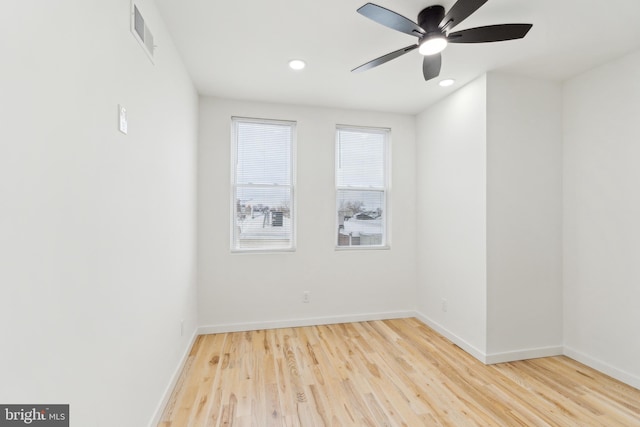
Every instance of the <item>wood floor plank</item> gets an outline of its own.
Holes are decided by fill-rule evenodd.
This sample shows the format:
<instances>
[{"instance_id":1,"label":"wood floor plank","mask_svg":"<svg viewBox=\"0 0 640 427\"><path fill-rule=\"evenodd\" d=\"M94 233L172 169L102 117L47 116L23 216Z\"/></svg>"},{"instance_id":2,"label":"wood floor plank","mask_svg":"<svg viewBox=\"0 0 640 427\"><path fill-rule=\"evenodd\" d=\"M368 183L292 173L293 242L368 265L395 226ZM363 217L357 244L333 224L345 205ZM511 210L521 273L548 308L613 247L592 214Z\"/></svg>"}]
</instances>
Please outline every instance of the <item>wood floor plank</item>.
<instances>
[{"instance_id":1,"label":"wood floor plank","mask_svg":"<svg viewBox=\"0 0 640 427\"><path fill-rule=\"evenodd\" d=\"M640 391L611 378L564 356L506 363L486 366L416 319L396 319L391 320L206 335L198 337L158 426L162 427L241 426L266 427L351 426L571 426L640 426Z\"/></svg>"}]
</instances>

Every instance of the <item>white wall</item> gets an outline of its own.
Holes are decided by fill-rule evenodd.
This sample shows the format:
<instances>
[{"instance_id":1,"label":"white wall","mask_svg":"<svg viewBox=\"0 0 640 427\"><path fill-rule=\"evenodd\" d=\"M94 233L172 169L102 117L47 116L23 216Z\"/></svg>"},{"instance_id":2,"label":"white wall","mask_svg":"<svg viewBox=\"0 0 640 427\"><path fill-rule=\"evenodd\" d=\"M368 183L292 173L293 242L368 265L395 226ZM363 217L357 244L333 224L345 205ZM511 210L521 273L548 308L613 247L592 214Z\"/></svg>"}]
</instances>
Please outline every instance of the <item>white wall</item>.
<instances>
[{"instance_id":1,"label":"white wall","mask_svg":"<svg viewBox=\"0 0 640 427\"><path fill-rule=\"evenodd\" d=\"M638 338L640 289L640 192L637 187L640 182L640 80L640 51L585 73L566 82L564 90L564 332L567 354L640 388L640 342Z\"/></svg>"},{"instance_id":2,"label":"white wall","mask_svg":"<svg viewBox=\"0 0 640 427\"><path fill-rule=\"evenodd\" d=\"M486 103L486 77L482 76L417 116L417 141L418 273L418 310L427 322L480 359L486 351ZM447 300L447 312L442 309L442 298Z\"/></svg>"},{"instance_id":3,"label":"white wall","mask_svg":"<svg viewBox=\"0 0 640 427\"><path fill-rule=\"evenodd\" d=\"M562 353L562 348L562 117L562 93L560 84L552 82L497 73L488 73L487 79L487 352L491 361Z\"/></svg>"},{"instance_id":4,"label":"white wall","mask_svg":"<svg viewBox=\"0 0 640 427\"><path fill-rule=\"evenodd\" d=\"M490 363L562 353L561 215L561 92L559 84L501 74L491 73L465 86L417 117L418 202L418 311L424 320L481 360Z\"/></svg>"},{"instance_id":5,"label":"white wall","mask_svg":"<svg viewBox=\"0 0 640 427\"><path fill-rule=\"evenodd\" d=\"M254 328L402 315L412 310L416 276L415 261L415 147L414 120L411 116L248 102L209 98L200 98L199 169L199 320L204 331ZM297 121L297 251L289 253L232 254L229 247L230 219L230 119L235 116L290 120ZM335 129L337 124L384 127L392 128L391 250L335 251L335 202L334 173ZM302 292L311 291L311 303L302 304Z\"/></svg>"},{"instance_id":6,"label":"white wall","mask_svg":"<svg viewBox=\"0 0 640 427\"><path fill-rule=\"evenodd\" d=\"M147 425L196 329L195 240L197 96L152 2L140 2L159 47L154 67L129 31L129 0L90 2L80 0L38 1L5 3L0 18L0 263L0 403L70 403L72 426L138 426ZM129 108L129 135L117 131L117 104ZM185 335L180 337L180 319L185 321Z\"/></svg>"}]
</instances>

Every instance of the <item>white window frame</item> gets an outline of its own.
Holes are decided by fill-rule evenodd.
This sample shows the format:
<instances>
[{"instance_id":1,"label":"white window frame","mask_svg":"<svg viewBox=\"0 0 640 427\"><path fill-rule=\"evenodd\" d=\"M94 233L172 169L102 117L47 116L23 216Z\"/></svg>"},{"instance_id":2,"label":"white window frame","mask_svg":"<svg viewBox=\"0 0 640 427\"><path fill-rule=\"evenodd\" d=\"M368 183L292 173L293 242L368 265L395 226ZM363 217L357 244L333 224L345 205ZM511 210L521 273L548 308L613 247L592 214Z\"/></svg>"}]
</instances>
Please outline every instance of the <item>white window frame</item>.
<instances>
[{"instance_id":1,"label":"white window frame","mask_svg":"<svg viewBox=\"0 0 640 427\"><path fill-rule=\"evenodd\" d=\"M334 230L335 234L335 250L340 251L367 250L388 250L391 246L391 208L391 128L368 127L345 125L337 125L335 135L335 144L334 151L336 157L334 161L335 177L335 195L334 199L335 203L335 226ZM383 161L384 169L384 187L368 187L344 186L338 185L339 155L340 133L341 130L369 133L375 133L384 135ZM338 195L341 190L368 191L383 191L382 243L379 245L339 245L340 217Z\"/></svg>"},{"instance_id":2,"label":"white window frame","mask_svg":"<svg viewBox=\"0 0 640 427\"><path fill-rule=\"evenodd\" d=\"M230 244L231 252L236 253L283 252L292 252L296 250L296 234L297 215L295 191L296 181L296 149L297 123L292 121L269 119L263 119L231 116L231 178L230 201ZM291 234L290 245L286 247L241 248L237 245L236 222L236 203L237 187L250 188L289 188L291 197L290 204ZM289 126L291 130L290 169L291 181L289 185L247 184L237 184L237 177L238 155L238 123L246 123L267 124Z\"/></svg>"}]
</instances>

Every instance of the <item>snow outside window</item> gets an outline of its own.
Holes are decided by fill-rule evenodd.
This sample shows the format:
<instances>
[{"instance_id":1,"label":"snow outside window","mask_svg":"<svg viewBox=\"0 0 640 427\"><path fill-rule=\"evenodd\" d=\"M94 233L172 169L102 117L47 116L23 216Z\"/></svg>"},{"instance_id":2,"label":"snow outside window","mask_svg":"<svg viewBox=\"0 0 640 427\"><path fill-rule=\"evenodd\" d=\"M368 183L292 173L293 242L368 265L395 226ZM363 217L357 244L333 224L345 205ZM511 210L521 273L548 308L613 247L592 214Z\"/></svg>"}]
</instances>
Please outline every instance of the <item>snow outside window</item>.
<instances>
[{"instance_id":1,"label":"snow outside window","mask_svg":"<svg viewBox=\"0 0 640 427\"><path fill-rule=\"evenodd\" d=\"M293 250L295 246L294 231L294 176L295 122L250 119L233 117L232 122L232 174L232 218L231 249L235 251Z\"/></svg>"},{"instance_id":2,"label":"snow outside window","mask_svg":"<svg viewBox=\"0 0 640 427\"><path fill-rule=\"evenodd\" d=\"M337 223L336 244L338 248L386 248L389 242L387 230L388 224L388 179L389 173L388 150L390 130L383 129L345 127L337 127L336 146L336 201Z\"/></svg>"}]
</instances>

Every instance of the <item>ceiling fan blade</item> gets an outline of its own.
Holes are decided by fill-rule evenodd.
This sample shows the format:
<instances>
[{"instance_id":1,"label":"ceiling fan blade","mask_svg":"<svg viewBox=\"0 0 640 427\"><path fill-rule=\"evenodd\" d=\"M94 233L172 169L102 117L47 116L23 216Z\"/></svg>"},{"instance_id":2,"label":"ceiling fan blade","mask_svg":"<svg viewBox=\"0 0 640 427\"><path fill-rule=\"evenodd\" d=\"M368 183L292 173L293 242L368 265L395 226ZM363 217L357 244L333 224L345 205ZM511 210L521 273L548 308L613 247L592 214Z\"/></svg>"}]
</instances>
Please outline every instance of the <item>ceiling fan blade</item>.
<instances>
[{"instance_id":1,"label":"ceiling fan blade","mask_svg":"<svg viewBox=\"0 0 640 427\"><path fill-rule=\"evenodd\" d=\"M532 28L532 24L503 24L499 25L495 25L472 28L448 34L447 40L451 43L475 43L494 42L511 40L523 38L528 32Z\"/></svg>"},{"instance_id":2,"label":"ceiling fan blade","mask_svg":"<svg viewBox=\"0 0 640 427\"><path fill-rule=\"evenodd\" d=\"M424 57L423 64L423 73L425 81L427 81L438 76L440 74L442 57L440 53Z\"/></svg>"},{"instance_id":3,"label":"ceiling fan blade","mask_svg":"<svg viewBox=\"0 0 640 427\"><path fill-rule=\"evenodd\" d=\"M472 14L489 0L458 0L452 7L440 23L439 28L449 31Z\"/></svg>"},{"instance_id":4,"label":"ceiling fan blade","mask_svg":"<svg viewBox=\"0 0 640 427\"><path fill-rule=\"evenodd\" d=\"M411 45L406 47L387 54L366 63L350 71L353 72L361 72L369 69L383 64L387 62L405 54L419 47L417 44L415 45Z\"/></svg>"},{"instance_id":5,"label":"ceiling fan blade","mask_svg":"<svg viewBox=\"0 0 640 427\"><path fill-rule=\"evenodd\" d=\"M414 36L420 37L426 32L414 22L405 17L385 8L371 3L368 3L357 9L357 12L374 21L390 28Z\"/></svg>"}]
</instances>

